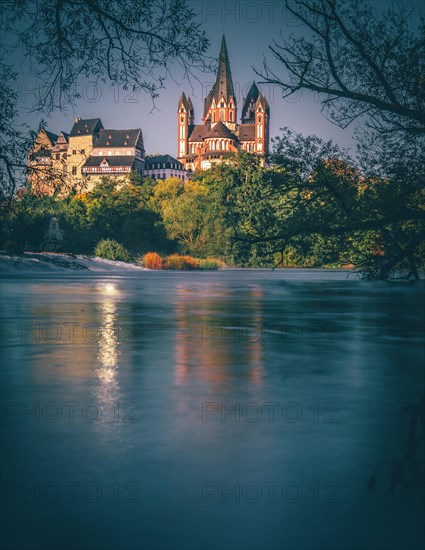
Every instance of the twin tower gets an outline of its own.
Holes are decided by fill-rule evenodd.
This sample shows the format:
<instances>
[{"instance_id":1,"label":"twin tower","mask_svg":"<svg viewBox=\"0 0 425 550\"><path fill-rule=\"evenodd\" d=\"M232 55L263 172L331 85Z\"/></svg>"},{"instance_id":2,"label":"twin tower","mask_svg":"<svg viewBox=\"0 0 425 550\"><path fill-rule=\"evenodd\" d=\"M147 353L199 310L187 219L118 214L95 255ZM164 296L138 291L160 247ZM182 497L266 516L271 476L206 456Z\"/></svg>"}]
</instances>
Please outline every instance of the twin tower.
<instances>
[{"instance_id":1,"label":"twin tower","mask_svg":"<svg viewBox=\"0 0 425 550\"><path fill-rule=\"evenodd\" d=\"M225 37L223 35L217 73L216 82L204 101L204 112L202 124L194 124L194 109L191 99L183 93L178 103L178 159L188 170L207 169L214 163L221 162L226 154L240 150L257 154L263 157L268 153L269 140L270 109L266 97L262 95L254 81L243 103L241 119L241 124L237 124L237 103L235 95Z\"/></svg>"}]
</instances>

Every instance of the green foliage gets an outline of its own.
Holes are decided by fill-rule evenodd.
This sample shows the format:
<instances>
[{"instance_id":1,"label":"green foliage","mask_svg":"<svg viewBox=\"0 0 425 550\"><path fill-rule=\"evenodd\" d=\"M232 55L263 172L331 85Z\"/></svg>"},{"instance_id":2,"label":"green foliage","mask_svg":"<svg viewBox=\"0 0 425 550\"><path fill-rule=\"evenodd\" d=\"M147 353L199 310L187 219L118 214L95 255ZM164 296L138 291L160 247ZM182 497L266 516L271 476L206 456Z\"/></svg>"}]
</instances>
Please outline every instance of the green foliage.
<instances>
[{"instance_id":1,"label":"green foliage","mask_svg":"<svg viewBox=\"0 0 425 550\"><path fill-rule=\"evenodd\" d=\"M217 270L220 268L225 267L224 263L218 260L210 258L206 258L208 259L201 259L199 262L199 268L202 270Z\"/></svg>"},{"instance_id":2,"label":"green foliage","mask_svg":"<svg viewBox=\"0 0 425 550\"><path fill-rule=\"evenodd\" d=\"M96 246L94 252L96 256L104 259L117 261L130 262L131 256L127 249L121 244L114 240L109 239L105 239L100 241Z\"/></svg>"}]
</instances>

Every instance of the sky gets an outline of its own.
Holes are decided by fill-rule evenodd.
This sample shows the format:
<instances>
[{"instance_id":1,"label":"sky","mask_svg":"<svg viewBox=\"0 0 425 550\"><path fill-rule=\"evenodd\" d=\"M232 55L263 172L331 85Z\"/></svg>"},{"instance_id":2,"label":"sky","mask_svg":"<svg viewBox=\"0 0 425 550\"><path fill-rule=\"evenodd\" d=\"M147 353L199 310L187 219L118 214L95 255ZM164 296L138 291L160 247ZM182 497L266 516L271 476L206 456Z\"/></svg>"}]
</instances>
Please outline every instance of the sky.
<instances>
[{"instance_id":1,"label":"sky","mask_svg":"<svg viewBox=\"0 0 425 550\"><path fill-rule=\"evenodd\" d=\"M88 82L81 90L82 97L78 100L74 109L66 113L56 112L49 116L30 111L34 98L30 83L22 76L20 84L20 118L36 130L42 117L46 121L48 129L56 133L63 131L69 132L76 117L89 118L100 117L105 128L122 129L140 127L143 131L146 154L156 153L177 155L177 104L182 91L191 96L195 109L195 122L200 124L203 111L203 100L215 81L215 74L198 74L199 80L185 81L174 67L172 79L168 79L159 97L155 101L155 109L150 97L143 93L137 95L108 84L102 84L96 88ZM188 0L188 4L196 11L198 20L202 23L211 43L207 55L218 58L222 33L225 33L234 85L238 103L238 118L241 112L242 100L253 80L259 81L252 67L261 69L264 58L273 59L268 47L275 38L278 42L281 34L286 38L292 33L300 33L299 23L285 10L283 0L235 1L200 1ZM344 130L331 123L322 115L318 97L305 91L290 99L283 99L279 88L259 85L269 102L271 110L271 137L278 135L280 128L287 126L304 135L315 134L324 139L332 139L343 147L355 149L354 131L356 127L351 126ZM406 7L418 9L421 3L416 0L403 0ZM391 0L373 0L377 6L386 8Z\"/></svg>"}]
</instances>

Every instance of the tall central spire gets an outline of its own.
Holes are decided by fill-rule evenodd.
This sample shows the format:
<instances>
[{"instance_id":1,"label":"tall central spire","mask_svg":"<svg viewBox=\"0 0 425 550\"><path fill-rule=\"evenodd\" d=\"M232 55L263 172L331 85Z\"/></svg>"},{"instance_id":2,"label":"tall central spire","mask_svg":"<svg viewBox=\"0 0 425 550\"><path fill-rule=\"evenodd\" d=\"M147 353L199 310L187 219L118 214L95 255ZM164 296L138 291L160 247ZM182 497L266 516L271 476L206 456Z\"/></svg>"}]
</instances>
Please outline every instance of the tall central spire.
<instances>
[{"instance_id":1,"label":"tall central spire","mask_svg":"<svg viewBox=\"0 0 425 550\"><path fill-rule=\"evenodd\" d=\"M215 99L216 106L223 97L226 104L229 104L229 99L233 98L234 105L236 106L236 101L233 84L225 36L223 33L217 71L216 80L211 90L204 101L204 120L211 108L212 102Z\"/></svg>"},{"instance_id":2,"label":"tall central spire","mask_svg":"<svg viewBox=\"0 0 425 550\"><path fill-rule=\"evenodd\" d=\"M213 90L213 95L218 102L223 96L227 103L230 97L234 97L234 91L232 78L228 54L226 42L224 34L223 33L216 80Z\"/></svg>"}]
</instances>

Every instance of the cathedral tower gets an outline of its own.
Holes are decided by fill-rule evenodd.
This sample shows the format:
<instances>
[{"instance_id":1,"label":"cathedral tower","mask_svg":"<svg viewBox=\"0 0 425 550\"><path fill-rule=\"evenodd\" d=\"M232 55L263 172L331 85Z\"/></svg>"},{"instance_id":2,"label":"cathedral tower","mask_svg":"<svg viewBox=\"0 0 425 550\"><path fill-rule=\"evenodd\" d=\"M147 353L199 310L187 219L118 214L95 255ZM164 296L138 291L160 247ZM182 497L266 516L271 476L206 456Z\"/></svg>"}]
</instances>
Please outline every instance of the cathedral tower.
<instances>
[{"instance_id":1,"label":"cathedral tower","mask_svg":"<svg viewBox=\"0 0 425 550\"><path fill-rule=\"evenodd\" d=\"M236 130L237 110L237 105L234 90L230 66L226 42L223 34L217 72L216 81L212 89L204 101L204 111L203 124L210 124L212 128L217 122L221 121L232 131Z\"/></svg>"},{"instance_id":2,"label":"cathedral tower","mask_svg":"<svg viewBox=\"0 0 425 550\"><path fill-rule=\"evenodd\" d=\"M178 106L178 160L189 170L208 169L215 163L226 161L230 154L240 150L261 156L261 164L265 164L269 146L270 109L267 100L254 82L250 88L242 106L241 124L237 124L237 101L234 89L226 41L223 34L221 45L216 78L214 85L204 101L204 111L202 124L195 124L193 104L189 98L183 93L180 98Z\"/></svg>"},{"instance_id":3,"label":"cathedral tower","mask_svg":"<svg viewBox=\"0 0 425 550\"><path fill-rule=\"evenodd\" d=\"M184 157L188 152L188 147L189 127L194 124L194 109L190 97L187 99L185 93L183 92L180 98L178 108L178 157Z\"/></svg>"}]
</instances>

